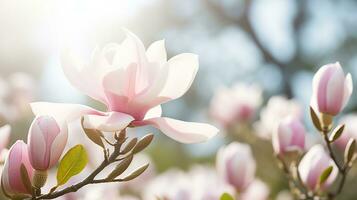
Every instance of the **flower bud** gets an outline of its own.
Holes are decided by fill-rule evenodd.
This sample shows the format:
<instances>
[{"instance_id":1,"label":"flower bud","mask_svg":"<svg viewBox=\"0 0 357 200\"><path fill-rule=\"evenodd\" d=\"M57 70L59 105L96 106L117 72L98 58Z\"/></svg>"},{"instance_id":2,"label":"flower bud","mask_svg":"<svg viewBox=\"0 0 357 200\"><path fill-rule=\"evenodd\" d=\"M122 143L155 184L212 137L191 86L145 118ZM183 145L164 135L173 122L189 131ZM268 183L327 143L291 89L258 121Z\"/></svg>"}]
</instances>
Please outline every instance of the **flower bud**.
<instances>
[{"instance_id":1,"label":"flower bud","mask_svg":"<svg viewBox=\"0 0 357 200\"><path fill-rule=\"evenodd\" d=\"M313 107L318 109L320 113L334 116L341 112L341 111L347 103L352 93L353 88L351 75L349 74L345 77L343 70L338 62L333 64L328 64L321 67L315 75L313 79L313 90L312 101Z\"/></svg>"},{"instance_id":2,"label":"flower bud","mask_svg":"<svg viewBox=\"0 0 357 200\"><path fill-rule=\"evenodd\" d=\"M328 187L333 183L336 178L338 174L338 170L332 159L328 155L324 150L322 145L315 145L308 151L302 159L298 167L298 171L300 175L302 181L307 188L313 191L319 190L320 189L324 189ZM333 168L331 173L325 182L320 186L320 178L323 172L330 166L334 167Z\"/></svg>"},{"instance_id":3,"label":"flower bud","mask_svg":"<svg viewBox=\"0 0 357 200\"><path fill-rule=\"evenodd\" d=\"M28 138L28 146L29 158L33 168L37 170L44 171L54 166L58 161L65 147L67 140L67 126L60 127L54 118L49 116L37 116L32 123L29 131Z\"/></svg>"},{"instance_id":4,"label":"flower bud","mask_svg":"<svg viewBox=\"0 0 357 200\"><path fill-rule=\"evenodd\" d=\"M27 145L22 141L18 141L10 148L8 156L6 160L1 178L1 182L4 192L8 195L13 199L17 199L20 197L30 196L31 192L25 184L21 175L21 165L23 164L25 167L30 180L33 174L33 169L29 161L27 149Z\"/></svg>"},{"instance_id":5,"label":"flower bud","mask_svg":"<svg viewBox=\"0 0 357 200\"><path fill-rule=\"evenodd\" d=\"M217 163L216 163L219 176L227 183L231 185L239 192L244 191L247 187L254 179L255 174L256 164L254 159L250 148L248 145L234 142L227 146L220 149L217 155Z\"/></svg>"},{"instance_id":6,"label":"flower bud","mask_svg":"<svg viewBox=\"0 0 357 200\"><path fill-rule=\"evenodd\" d=\"M289 116L291 117L287 117L280 122L276 131L273 136L273 145L275 153L281 155L297 151L303 151L305 147L305 134L306 132L304 127L300 120L296 118Z\"/></svg>"}]
</instances>

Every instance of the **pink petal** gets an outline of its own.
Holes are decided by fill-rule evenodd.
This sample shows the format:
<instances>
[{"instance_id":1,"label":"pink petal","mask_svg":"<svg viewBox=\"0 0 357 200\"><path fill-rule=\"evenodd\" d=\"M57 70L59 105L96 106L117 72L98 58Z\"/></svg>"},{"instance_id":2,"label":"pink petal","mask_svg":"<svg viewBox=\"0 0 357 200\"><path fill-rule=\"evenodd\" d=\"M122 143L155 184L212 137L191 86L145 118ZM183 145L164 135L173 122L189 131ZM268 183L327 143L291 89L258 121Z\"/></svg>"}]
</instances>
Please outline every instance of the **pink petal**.
<instances>
[{"instance_id":1,"label":"pink petal","mask_svg":"<svg viewBox=\"0 0 357 200\"><path fill-rule=\"evenodd\" d=\"M110 112L106 114L108 115L103 116L97 115L85 115L83 124L85 128L94 129L110 132L118 131L122 130L128 126L134 119L133 117L124 113L116 112Z\"/></svg>"},{"instance_id":2,"label":"pink petal","mask_svg":"<svg viewBox=\"0 0 357 200\"><path fill-rule=\"evenodd\" d=\"M175 140L184 143L196 143L203 142L207 140L216 135L220 131L216 128L208 124L201 123L187 122L174 119L170 118L158 117L160 118L154 118L142 121L133 122L134 125L151 125L162 131L165 134Z\"/></svg>"}]
</instances>

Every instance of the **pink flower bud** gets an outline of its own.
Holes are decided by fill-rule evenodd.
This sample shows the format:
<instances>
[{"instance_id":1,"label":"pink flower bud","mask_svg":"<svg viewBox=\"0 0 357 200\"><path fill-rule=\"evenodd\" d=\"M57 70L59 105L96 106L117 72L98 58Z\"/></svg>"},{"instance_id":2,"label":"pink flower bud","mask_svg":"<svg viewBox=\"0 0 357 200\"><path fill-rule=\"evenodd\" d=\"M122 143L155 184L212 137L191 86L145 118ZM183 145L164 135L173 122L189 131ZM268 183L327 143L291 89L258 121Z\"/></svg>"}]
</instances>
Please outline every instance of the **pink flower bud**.
<instances>
[{"instance_id":1,"label":"pink flower bud","mask_svg":"<svg viewBox=\"0 0 357 200\"><path fill-rule=\"evenodd\" d=\"M305 133L306 133L305 129L303 125L300 121L299 119L290 116L282 120L279 124L276 132L274 133L273 138L273 145L275 153L278 154L282 155L289 152L296 151L303 151L305 147Z\"/></svg>"},{"instance_id":2,"label":"pink flower bud","mask_svg":"<svg viewBox=\"0 0 357 200\"><path fill-rule=\"evenodd\" d=\"M315 191L319 189L324 189L330 186L334 181L338 175L338 171L337 167L332 160L324 150L322 145L315 145L308 151L302 159L298 167L298 170L302 181L310 190ZM327 180L319 187L319 183L320 177L324 171L326 169L332 165L333 169Z\"/></svg>"},{"instance_id":3,"label":"pink flower bud","mask_svg":"<svg viewBox=\"0 0 357 200\"><path fill-rule=\"evenodd\" d=\"M248 145L235 142L224 147L220 149L217 155L217 163L216 163L219 176L226 182L234 187L237 191L241 192L245 190L250 183L254 180L256 165L255 161L252 154L250 147Z\"/></svg>"},{"instance_id":4,"label":"pink flower bud","mask_svg":"<svg viewBox=\"0 0 357 200\"><path fill-rule=\"evenodd\" d=\"M322 113L331 115L335 116L342 110L347 103L352 93L353 88L351 75L349 74L345 77L343 70L338 62L333 64L328 64L321 67L315 75L313 79L313 87L312 106L318 109Z\"/></svg>"},{"instance_id":5,"label":"pink flower bud","mask_svg":"<svg viewBox=\"0 0 357 200\"><path fill-rule=\"evenodd\" d=\"M21 174L21 165L23 164L26 169L30 179L31 180L33 173L33 169L29 161L27 149L27 145L22 141L18 141L10 148L8 156L5 162L4 168L1 179L1 183L6 193L15 199L15 197L28 196L31 192L25 186L22 179Z\"/></svg>"},{"instance_id":6,"label":"pink flower bud","mask_svg":"<svg viewBox=\"0 0 357 200\"><path fill-rule=\"evenodd\" d=\"M32 123L29 131L28 138L28 143L29 155L30 161L34 169L39 170L46 170L54 166L58 161L65 147L67 140L67 126L60 127L54 118L49 116L37 116Z\"/></svg>"}]
</instances>

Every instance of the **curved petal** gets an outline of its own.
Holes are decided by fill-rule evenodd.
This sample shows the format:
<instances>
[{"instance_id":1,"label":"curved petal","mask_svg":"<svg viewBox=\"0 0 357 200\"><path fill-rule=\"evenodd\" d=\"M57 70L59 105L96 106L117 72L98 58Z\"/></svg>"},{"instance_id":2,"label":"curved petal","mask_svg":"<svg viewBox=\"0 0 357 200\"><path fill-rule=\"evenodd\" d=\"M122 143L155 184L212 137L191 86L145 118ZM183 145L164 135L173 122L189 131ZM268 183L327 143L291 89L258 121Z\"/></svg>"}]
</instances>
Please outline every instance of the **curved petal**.
<instances>
[{"instance_id":1,"label":"curved petal","mask_svg":"<svg viewBox=\"0 0 357 200\"><path fill-rule=\"evenodd\" d=\"M60 124L62 124L66 122L70 122L75 120L86 114L102 115L106 114L100 111L99 111L87 106L78 104L53 103L43 102L35 102L30 104L32 110L35 115L48 115L54 117L56 121Z\"/></svg>"},{"instance_id":2,"label":"curved petal","mask_svg":"<svg viewBox=\"0 0 357 200\"><path fill-rule=\"evenodd\" d=\"M111 113L106 113L108 114L104 116L94 115L88 115L84 116L83 126L86 128L91 129L95 129L107 132L111 132L118 131L122 130L128 126L134 119L133 117L124 113L116 112L109 112Z\"/></svg>"},{"instance_id":3,"label":"curved petal","mask_svg":"<svg viewBox=\"0 0 357 200\"><path fill-rule=\"evenodd\" d=\"M159 105L155 107L150 109L146 114L144 118L144 120L154 118L161 117L162 113L162 109L160 105Z\"/></svg>"},{"instance_id":4,"label":"curved petal","mask_svg":"<svg viewBox=\"0 0 357 200\"><path fill-rule=\"evenodd\" d=\"M166 83L164 87L160 93L160 96L167 97L171 99L175 99L181 97L190 87L195 77L199 67L198 60L198 56L194 54L187 53L183 53L176 56L172 58L168 61L169 69L168 75Z\"/></svg>"},{"instance_id":5,"label":"curved petal","mask_svg":"<svg viewBox=\"0 0 357 200\"><path fill-rule=\"evenodd\" d=\"M175 140L184 143L196 143L203 142L207 140L216 135L220 131L216 128L208 124L201 123L187 122L174 119L170 118L160 117L132 123L135 125L151 125L162 131L165 134Z\"/></svg>"},{"instance_id":6,"label":"curved petal","mask_svg":"<svg viewBox=\"0 0 357 200\"><path fill-rule=\"evenodd\" d=\"M167 61L167 55L165 47L165 42L164 40L160 40L151 44L148 48L146 52L146 56L147 56L149 62L156 62L160 64L161 64Z\"/></svg>"},{"instance_id":7,"label":"curved petal","mask_svg":"<svg viewBox=\"0 0 357 200\"><path fill-rule=\"evenodd\" d=\"M353 91L353 84L352 77L350 73L349 73L346 75L345 82L344 94L343 101L343 107L345 107L348 102L349 99Z\"/></svg>"},{"instance_id":8,"label":"curved petal","mask_svg":"<svg viewBox=\"0 0 357 200\"><path fill-rule=\"evenodd\" d=\"M105 57L101 51L96 48L93 53L92 59L90 63L86 65L82 62L68 50L64 50L61 55L61 62L63 71L65 75L71 84L80 91L96 100L100 101L106 105L106 102L104 93L102 89L101 80L102 75L111 67L107 62Z\"/></svg>"}]
</instances>

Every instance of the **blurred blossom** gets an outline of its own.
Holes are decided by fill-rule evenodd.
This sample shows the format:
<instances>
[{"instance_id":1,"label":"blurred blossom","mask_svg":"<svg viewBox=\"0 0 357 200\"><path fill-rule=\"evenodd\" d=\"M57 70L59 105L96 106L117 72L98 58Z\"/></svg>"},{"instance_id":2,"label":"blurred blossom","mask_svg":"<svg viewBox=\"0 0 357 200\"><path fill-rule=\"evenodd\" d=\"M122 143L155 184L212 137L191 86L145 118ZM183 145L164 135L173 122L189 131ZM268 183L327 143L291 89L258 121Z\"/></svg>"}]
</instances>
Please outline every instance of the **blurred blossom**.
<instances>
[{"instance_id":1,"label":"blurred blossom","mask_svg":"<svg viewBox=\"0 0 357 200\"><path fill-rule=\"evenodd\" d=\"M246 190L246 191L241 194L239 199L242 200L268 200L270 192L270 190L268 186L263 182L260 180L254 180L249 186Z\"/></svg>"},{"instance_id":2,"label":"blurred blossom","mask_svg":"<svg viewBox=\"0 0 357 200\"><path fill-rule=\"evenodd\" d=\"M262 90L258 86L254 85L248 85L241 83L237 83L231 88L226 88L224 87L217 90L214 96L211 101L210 112L211 116L217 121L221 123L222 125L227 126L233 125L235 123L242 123L249 122L255 117L256 111L262 103Z\"/></svg>"},{"instance_id":3,"label":"blurred blossom","mask_svg":"<svg viewBox=\"0 0 357 200\"><path fill-rule=\"evenodd\" d=\"M164 173L158 176L150 182L144 191L143 196L143 200L157 200L157 198L161 198L166 200L216 200L225 192L229 193L234 195L234 189L217 178L215 170L211 168L203 166L197 166L192 168L189 172L185 172L177 170L171 170Z\"/></svg>"},{"instance_id":4,"label":"blurred blossom","mask_svg":"<svg viewBox=\"0 0 357 200\"><path fill-rule=\"evenodd\" d=\"M10 140L11 127L10 125L6 125L1 127L0 128L0 154L5 150L6 152L6 148Z\"/></svg>"},{"instance_id":5,"label":"blurred blossom","mask_svg":"<svg viewBox=\"0 0 357 200\"><path fill-rule=\"evenodd\" d=\"M135 35L127 30L125 30L126 38L121 44L110 44L106 46L101 50L96 50L89 64L83 64L74 56L66 50L63 54L62 64L64 72L72 85L89 96L101 102L107 106L109 112L102 112L86 106L75 104L69 104L38 102L32 104L32 109L36 115L54 115L61 120L65 120L69 121L77 119L84 115L84 126L87 128L110 132L121 130L125 128L130 124L132 126L142 126L151 125L159 129L168 136L178 141L186 143L194 143L206 141L218 133L218 129L208 124L200 123L191 123L165 117L161 117L162 112L160 104L176 99L185 94L190 87L195 77L198 70L198 56L190 53L184 53L167 60L165 45L163 40L155 42L149 46L146 51L141 40Z\"/></svg>"},{"instance_id":6,"label":"blurred blossom","mask_svg":"<svg viewBox=\"0 0 357 200\"><path fill-rule=\"evenodd\" d=\"M325 189L331 185L334 181L338 175L338 171L337 167L333 161L329 156L324 149L322 145L315 145L306 153L299 164L298 169L300 176L302 181L309 190L315 191L318 189ZM320 177L325 169L331 166L334 167L330 175L326 181L323 185L319 186L319 181Z\"/></svg>"},{"instance_id":7,"label":"blurred blossom","mask_svg":"<svg viewBox=\"0 0 357 200\"><path fill-rule=\"evenodd\" d=\"M347 103L352 93L353 87L352 78L350 74L345 75L343 70L340 64L338 62L329 64L323 66L318 70L314 76L312 85L313 91L311 102L311 106L316 109L321 113L330 115L334 116L341 112Z\"/></svg>"},{"instance_id":8,"label":"blurred blossom","mask_svg":"<svg viewBox=\"0 0 357 200\"><path fill-rule=\"evenodd\" d=\"M36 95L36 83L34 79L28 74L21 72L15 72L17 73L10 74L7 79L0 79L0 112L1 118L6 121L12 122L22 117L30 112L29 103L35 99Z\"/></svg>"},{"instance_id":9,"label":"blurred blossom","mask_svg":"<svg viewBox=\"0 0 357 200\"><path fill-rule=\"evenodd\" d=\"M274 132L273 137L273 145L275 153L278 154L283 155L290 152L296 151L300 152L304 151L305 147L305 135L306 133L304 125L301 123L300 119L298 119L294 117L289 116L284 119L280 122L276 131Z\"/></svg>"},{"instance_id":10,"label":"blurred blossom","mask_svg":"<svg viewBox=\"0 0 357 200\"><path fill-rule=\"evenodd\" d=\"M344 130L342 134L334 143L338 145L337 146L343 150L344 150L350 138L357 140L357 114L350 114L345 116L344 116L339 120L339 124L345 124Z\"/></svg>"},{"instance_id":11,"label":"blurred blossom","mask_svg":"<svg viewBox=\"0 0 357 200\"><path fill-rule=\"evenodd\" d=\"M245 190L254 179L255 176L256 164L254 159L249 145L237 142L233 142L227 146L222 148L218 151L216 161L216 166L218 171L219 177L227 183L233 186L237 191L241 192Z\"/></svg>"},{"instance_id":12,"label":"blurred blossom","mask_svg":"<svg viewBox=\"0 0 357 200\"><path fill-rule=\"evenodd\" d=\"M296 100L292 99L288 99L282 96L274 96L269 99L266 106L261 110L260 116L260 120L254 124L255 128L258 135L259 136L265 139L270 139L274 131L277 130L278 124L281 120L288 116L294 117L298 119L302 119L303 115L301 106Z\"/></svg>"}]
</instances>

